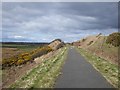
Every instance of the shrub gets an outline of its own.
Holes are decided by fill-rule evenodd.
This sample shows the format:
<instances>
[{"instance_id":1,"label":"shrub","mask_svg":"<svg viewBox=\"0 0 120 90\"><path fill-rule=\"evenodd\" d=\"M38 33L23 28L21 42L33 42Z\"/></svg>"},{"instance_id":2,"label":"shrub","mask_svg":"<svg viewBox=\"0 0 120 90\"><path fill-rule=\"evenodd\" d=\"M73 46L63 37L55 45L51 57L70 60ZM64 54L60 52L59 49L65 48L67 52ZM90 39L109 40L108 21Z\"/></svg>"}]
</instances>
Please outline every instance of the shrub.
<instances>
[{"instance_id":1,"label":"shrub","mask_svg":"<svg viewBox=\"0 0 120 90\"><path fill-rule=\"evenodd\" d=\"M29 53L25 53L20 55L19 54L18 59L23 59L24 61L28 61L32 58L31 57Z\"/></svg>"},{"instance_id":2,"label":"shrub","mask_svg":"<svg viewBox=\"0 0 120 90\"><path fill-rule=\"evenodd\" d=\"M31 58L33 59L41 56L48 53L49 52L53 50L48 46L44 46L43 48L39 48L36 50L32 52L34 52Z\"/></svg>"},{"instance_id":3,"label":"shrub","mask_svg":"<svg viewBox=\"0 0 120 90\"><path fill-rule=\"evenodd\" d=\"M93 42L94 41L90 41L87 45L91 45Z\"/></svg>"},{"instance_id":4,"label":"shrub","mask_svg":"<svg viewBox=\"0 0 120 90\"><path fill-rule=\"evenodd\" d=\"M120 44L120 33L118 32L117 32L110 34L107 38L106 43L111 44L114 46L119 46Z\"/></svg>"},{"instance_id":5,"label":"shrub","mask_svg":"<svg viewBox=\"0 0 120 90\"><path fill-rule=\"evenodd\" d=\"M82 42L83 42L87 39L85 39L83 37Z\"/></svg>"},{"instance_id":6,"label":"shrub","mask_svg":"<svg viewBox=\"0 0 120 90\"><path fill-rule=\"evenodd\" d=\"M24 60L23 59L19 59L16 63L16 65L20 65L24 63Z\"/></svg>"},{"instance_id":7,"label":"shrub","mask_svg":"<svg viewBox=\"0 0 120 90\"><path fill-rule=\"evenodd\" d=\"M10 66L14 65L17 61L17 56L13 56L13 57L7 59L3 59L2 62L3 67L6 66Z\"/></svg>"},{"instance_id":8,"label":"shrub","mask_svg":"<svg viewBox=\"0 0 120 90\"><path fill-rule=\"evenodd\" d=\"M103 34L101 33L100 33L95 37L98 37Z\"/></svg>"},{"instance_id":9,"label":"shrub","mask_svg":"<svg viewBox=\"0 0 120 90\"><path fill-rule=\"evenodd\" d=\"M19 65L24 64L29 61L32 61L36 58L41 56L42 55L46 54L51 51L53 50L48 46L44 46L44 47L41 48L40 46L39 48L32 50L34 51L32 51L28 53L23 53L16 56L14 56L8 59L4 59L2 62L2 65L3 67L15 65Z\"/></svg>"}]
</instances>

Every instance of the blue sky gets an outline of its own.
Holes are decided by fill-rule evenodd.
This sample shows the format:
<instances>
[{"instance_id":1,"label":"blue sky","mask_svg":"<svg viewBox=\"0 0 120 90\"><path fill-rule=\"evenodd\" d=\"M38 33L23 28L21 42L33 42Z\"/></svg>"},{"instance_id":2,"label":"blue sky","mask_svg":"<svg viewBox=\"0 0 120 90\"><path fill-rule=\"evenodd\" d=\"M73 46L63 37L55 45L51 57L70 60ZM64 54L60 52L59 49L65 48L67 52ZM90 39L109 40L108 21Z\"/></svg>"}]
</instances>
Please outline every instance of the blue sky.
<instances>
[{"instance_id":1,"label":"blue sky","mask_svg":"<svg viewBox=\"0 0 120 90\"><path fill-rule=\"evenodd\" d=\"M118 10L117 3L115 2L110 2L104 3L106 2L101 3L87 2L86 3L82 2L65 2L38 2L31 3L29 2L18 2L4 2L2 5L2 41L13 42L49 42L57 38L59 38L66 42L70 42L78 40L89 35L93 35L101 33L104 35L107 35L113 32L114 32L118 31L117 27L118 21Z\"/></svg>"}]
</instances>

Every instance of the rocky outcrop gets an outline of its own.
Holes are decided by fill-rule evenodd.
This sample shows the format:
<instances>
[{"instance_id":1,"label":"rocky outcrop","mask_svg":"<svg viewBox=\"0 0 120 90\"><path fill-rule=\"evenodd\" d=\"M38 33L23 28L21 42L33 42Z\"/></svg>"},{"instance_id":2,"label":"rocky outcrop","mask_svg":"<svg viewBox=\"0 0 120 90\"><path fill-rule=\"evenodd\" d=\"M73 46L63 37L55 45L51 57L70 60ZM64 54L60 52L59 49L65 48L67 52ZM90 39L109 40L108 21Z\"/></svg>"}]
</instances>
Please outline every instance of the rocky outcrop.
<instances>
[{"instance_id":1,"label":"rocky outcrop","mask_svg":"<svg viewBox=\"0 0 120 90\"><path fill-rule=\"evenodd\" d=\"M56 50L64 46L64 42L63 41L59 39L55 39L55 40L51 42L48 46L52 48L54 50Z\"/></svg>"}]
</instances>

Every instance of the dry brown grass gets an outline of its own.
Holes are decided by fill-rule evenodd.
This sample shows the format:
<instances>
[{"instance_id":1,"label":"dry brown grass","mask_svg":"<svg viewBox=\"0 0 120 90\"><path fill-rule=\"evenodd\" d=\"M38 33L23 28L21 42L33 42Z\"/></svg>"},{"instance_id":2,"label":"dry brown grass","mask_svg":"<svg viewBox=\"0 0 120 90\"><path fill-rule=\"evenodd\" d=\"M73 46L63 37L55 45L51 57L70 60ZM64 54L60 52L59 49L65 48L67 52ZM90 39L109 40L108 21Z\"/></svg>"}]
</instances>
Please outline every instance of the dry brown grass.
<instances>
[{"instance_id":1,"label":"dry brown grass","mask_svg":"<svg viewBox=\"0 0 120 90\"><path fill-rule=\"evenodd\" d=\"M114 63L117 64L118 64L118 47L115 47L111 45L105 43L105 41L106 37L101 36L96 42L97 43L95 43L86 49L89 51L102 58L106 60L110 60L109 61Z\"/></svg>"},{"instance_id":2,"label":"dry brown grass","mask_svg":"<svg viewBox=\"0 0 120 90\"><path fill-rule=\"evenodd\" d=\"M10 58L10 57L18 54L23 52L23 51L16 48L2 48L2 58L5 59Z\"/></svg>"},{"instance_id":3,"label":"dry brown grass","mask_svg":"<svg viewBox=\"0 0 120 90\"><path fill-rule=\"evenodd\" d=\"M86 50L87 50L87 51L92 53L99 57L100 57L113 63L118 64L118 48L120 47L115 47L112 45L106 43L107 36L106 38L106 36L102 36L101 35L97 36L90 36L86 37L84 41L80 40L79 43L80 41L80 46L77 47L82 48Z\"/></svg>"},{"instance_id":4,"label":"dry brown grass","mask_svg":"<svg viewBox=\"0 0 120 90\"><path fill-rule=\"evenodd\" d=\"M94 36L89 36L87 37L85 43L84 41L82 46L86 48L89 47L89 44L92 40L92 44L96 42L98 39L98 37Z\"/></svg>"},{"instance_id":5,"label":"dry brown grass","mask_svg":"<svg viewBox=\"0 0 120 90\"><path fill-rule=\"evenodd\" d=\"M0 53L1 57L0 55L0 64L2 64L2 60L5 59L3 60L10 58L19 54L25 51L15 48L0 48L2 51Z\"/></svg>"}]
</instances>

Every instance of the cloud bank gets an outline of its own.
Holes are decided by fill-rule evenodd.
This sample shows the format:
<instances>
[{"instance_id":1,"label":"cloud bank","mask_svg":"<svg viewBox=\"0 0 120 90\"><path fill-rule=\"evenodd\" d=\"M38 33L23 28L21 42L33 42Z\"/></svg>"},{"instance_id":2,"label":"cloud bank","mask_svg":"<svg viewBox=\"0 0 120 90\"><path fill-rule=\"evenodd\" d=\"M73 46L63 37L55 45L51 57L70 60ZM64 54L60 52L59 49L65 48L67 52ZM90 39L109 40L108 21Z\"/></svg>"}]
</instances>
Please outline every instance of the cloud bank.
<instances>
[{"instance_id":1,"label":"cloud bank","mask_svg":"<svg viewBox=\"0 0 120 90\"><path fill-rule=\"evenodd\" d=\"M39 2L35 3L25 2L21 3L13 2L4 2L2 5L2 41L6 41L29 42L49 42L57 38L59 38L66 42L70 42L78 40L86 36L101 33L105 35L107 35L118 30L118 7L117 2L95 2L65 2Z\"/></svg>"}]
</instances>

